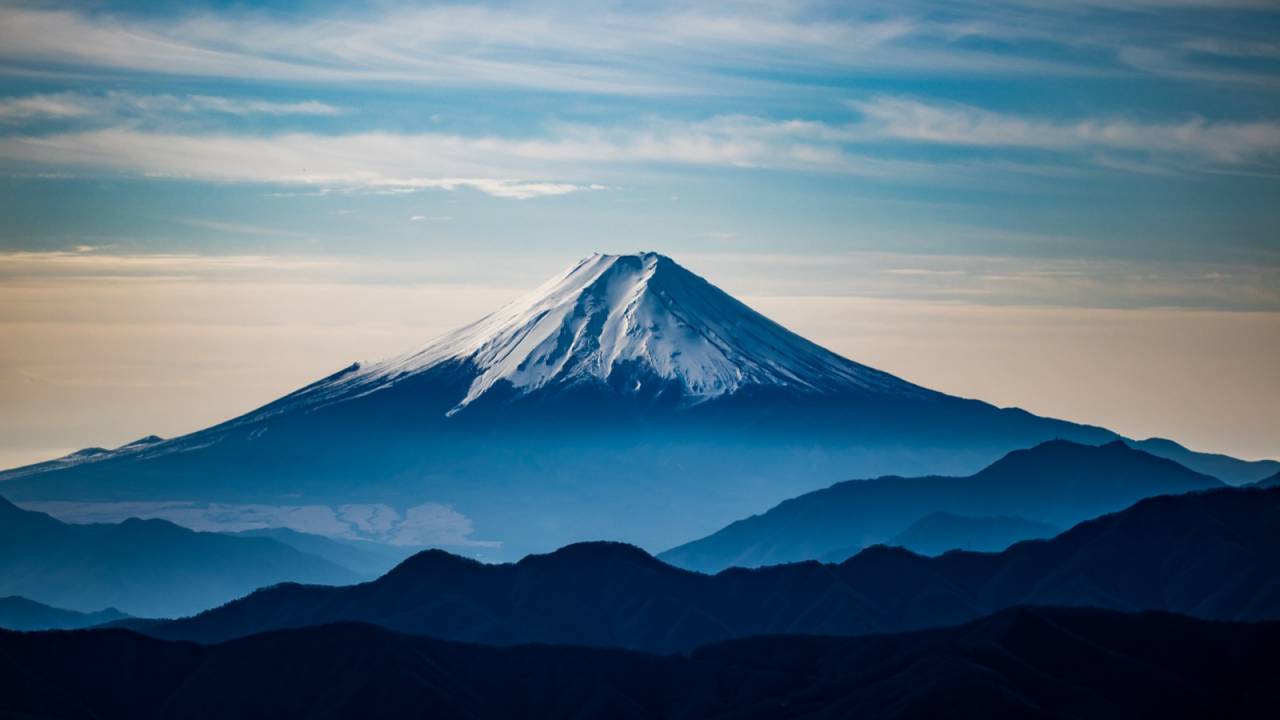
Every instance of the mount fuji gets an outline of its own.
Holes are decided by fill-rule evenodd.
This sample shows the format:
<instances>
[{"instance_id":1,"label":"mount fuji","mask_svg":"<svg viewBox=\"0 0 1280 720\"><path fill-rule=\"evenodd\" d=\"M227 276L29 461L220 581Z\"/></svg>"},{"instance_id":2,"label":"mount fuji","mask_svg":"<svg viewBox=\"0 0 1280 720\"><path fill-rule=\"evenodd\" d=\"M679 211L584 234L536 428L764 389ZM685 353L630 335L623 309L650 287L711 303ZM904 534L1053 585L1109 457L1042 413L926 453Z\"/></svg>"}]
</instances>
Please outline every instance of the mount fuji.
<instances>
[{"instance_id":1,"label":"mount fuji","mask_svg":"<svg viewBox=\"0 0 1280 720\"><path fill-rule=\"evenodd\" d=\"M661 254L594 255L491 315L404 355L369 365L355 364L231 421L181 437L150 441L0 473L0 492L11 499L46 510L199 508L205 520L252 517L321 518L303 529L401 544L438 545L487 559L511 559L585 539L619 539L657 551L692 539L789 497L855 476L971 473L1011 450L1055 438L1097 444L1117 438L1112 432L935 392L837 355L783 328Z\"/></svg>"}]
</instances>

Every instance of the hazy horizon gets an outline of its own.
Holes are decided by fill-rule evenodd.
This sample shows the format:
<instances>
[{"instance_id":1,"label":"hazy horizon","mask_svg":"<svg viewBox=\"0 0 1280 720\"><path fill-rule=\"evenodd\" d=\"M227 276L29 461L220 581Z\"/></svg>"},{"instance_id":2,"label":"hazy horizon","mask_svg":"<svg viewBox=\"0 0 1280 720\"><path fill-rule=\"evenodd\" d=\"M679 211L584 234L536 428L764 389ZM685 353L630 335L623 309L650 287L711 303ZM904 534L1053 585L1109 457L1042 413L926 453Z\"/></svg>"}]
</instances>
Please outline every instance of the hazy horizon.
<instances>
[{"instance_id":1,"label":"hazy horizon","mask_svg":"<svg viewBox=\"0 0 1280 720\"><path fill-rule=\"evenodd\" d=\"M737 2L697 10L674 4L478 3L203 2L179 7L111 0L104 2L0 2L0 408L0 468L41 460L89 445L114 446L148 434L173 436L233 417L352 362L399 353L489 312L590 252L661 251L798 333L853 359L941 391L1249 459L1280 456L1280 85L1280 12L1266 4L1151 0L1110 4Z\"/></svg>"}]
</instances>

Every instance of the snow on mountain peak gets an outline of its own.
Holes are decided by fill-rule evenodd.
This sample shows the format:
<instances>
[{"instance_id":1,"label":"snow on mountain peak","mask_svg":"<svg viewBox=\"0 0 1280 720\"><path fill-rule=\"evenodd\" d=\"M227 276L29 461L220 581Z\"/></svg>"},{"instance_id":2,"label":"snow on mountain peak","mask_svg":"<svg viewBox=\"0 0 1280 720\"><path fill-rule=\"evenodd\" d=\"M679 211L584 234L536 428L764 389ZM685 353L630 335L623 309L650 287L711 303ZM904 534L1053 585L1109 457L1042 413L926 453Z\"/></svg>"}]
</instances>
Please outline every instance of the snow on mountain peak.
<instances>
[{"instance_id":1,"label":"snow on mountain peak","mask_svg":"<svg viewBox=\"0 0 1280 720\"><path fill-rule=\"evenodd\" d=\"M732 393L746 386L780 386L803 392L850 390L905 393L928 392L894 377L847 360L779 326L660 253L646 252L628 255L593 254L531 292L477 322L445 335L420 350L357 369L337 380L346 387L356 384L368 391L451 360L469 361L478 373L454 413L473 402L503 381L523 392L588 383L605 383L623 392L647 393L646 383L659 383L667 388L679 388L682 401L689 404Z\"/></svg>"}]
</instances>

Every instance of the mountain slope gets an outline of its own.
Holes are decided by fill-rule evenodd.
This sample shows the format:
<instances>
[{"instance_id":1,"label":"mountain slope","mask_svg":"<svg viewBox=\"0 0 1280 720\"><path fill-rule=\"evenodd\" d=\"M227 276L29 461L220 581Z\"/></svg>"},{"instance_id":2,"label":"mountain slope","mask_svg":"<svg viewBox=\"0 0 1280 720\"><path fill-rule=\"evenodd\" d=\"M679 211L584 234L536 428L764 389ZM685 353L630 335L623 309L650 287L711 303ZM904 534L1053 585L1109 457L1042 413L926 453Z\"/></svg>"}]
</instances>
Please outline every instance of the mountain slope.
<instances>
[{"instance_id":1,"label":"mountain slope","mask_svg":"<svg viewBox=\"0 0 1280 720\"><path fill-rule=\"evenodd\" d=\"M345 569L266 538L236 538L213 533L199 533L159 520L129 520L119 524L70 525L59 522L45 514L23 510L0 498L0 595L18 595L55 606L86 612L112 606L136 616L176 616L190 614L225 602L259 587L285 581L328 583L354 582L358 576Z\"/></svg>"},{"instance_id":2,"label":"mountain slope","mask_svg":"<svg viewBox=\"0 0 1280 720\"><path fill-rule=\"evenodd\" d=\"M918 519L905 530L893 537L889 545L902 547L923 555L937 555L953 549L961 549L979 552L998 552L1021 540L1049 538L1061 532L1061 528L1015 516L975 517L958 515L946 512L932 512ZM844 552L843 555L818 558L840 561L850 556L853 552Z\"/></svg>"},{"instance_id":3,"label":"mountain slope","mask_svg":"<svg viewBox=\"0 0 1280 720\"><path fill-rule=\"evenodd\" d=\"M0 698L0 715L51 718L398 718L421 715L445 718L573 717L648 718L916 718L935 717L1102 718L1265 718L1280 702L1276 668L1280 660L1280 623L1213 623L1165 614L1126 615L1090 609L1018 608L954 628L898 635L853 638L785 637L752 638L701 648L688 657L662 657L610 650L550 646L486 647L395 634L373 626L344 624L258 635L211 647L158 641L122 631L28 634L0 633L0 674L12 681ZM102 662L123 655L129 663Z\"/></svg>"},{"instance_id":4,"label":"mountain slope","mask_svg":"<svg viewBox=\"0 0 1280 720\"><path fill-rule=\"evenodd\" d=\"M422 548L390 545L366 541L338 539L298 532L287 528L273 527L226 533L234 537L267 538L309 555L321 558L350 572L363 579L373 579L385 573Z\"/></svg>"},{"instance_id":5,"label":"mountain slope","mask_svg":"<svg viewBox=\"0 0 1280 720\"><path fill-rule=\"evenodd\" d=\"M587 538L618 539L656 550L701 536L751 512L844 478L888 474L968 474L1012 450L1058 437L1094 444L1115 440L1115 433L934 392L841 357L788 331L662 255L592 255L520 300L400 358L369 364L357 363L236 419L181 437L0 473L0 492L15 500L99 503L108 512L126 513L136 501L201 503L209 523L248 507L258 515L295 518L299 507L323 517L299 529L408 545L441 546L488 559L513 559Z\"/></svg>"},{"instance_id":6,"label":"mountain slope","mask_svg":"<svg viewBox=\"0 0 1280 720\"><path fill-rule=\"evenodd\" d=\"M1264 488L1268 488L1280 486L1280 471L1277 474L1257 481L1252 485L1255 487Z\"/></svg>"},{"instance_id":7,"label":"mountain slope","mask_svg":"<svg viewBox=\"0 0 1280 720\"><path fill-rule=\"evenodd\" d=\"M785 501L767 512L734 522L711 535L664 552L659 557L681 567L710 573L731 566L755 566L851 554L861 547L890 541L922 516L934 512L968 515L1009 515L1062 528L1126 506L1144 497L1223 486L1218 480L1191 471L1171 461L1131 449L1121 441L1093 447L1064 441L1050 441L1027 450L1014 451L976 474L964 478L931 476L912 478L891 477L845 482Z\"/></svg>"},{"instance_id":8,"label":"mountain slope","mask_svg":"<svg viewBox=\"0 0 1280 720\"><path fill-rule=\"evenodd\" d=\"M487 565L435 550L417 554L377 581L343 588L284 585L268 588L195 617L138 628L157 637L213 642L270 630L345 621L369 622L407 633L493 644L536 642L610 646L661 652L683 651L710 642L759 634L802 633L845 635L894 631L959 623L1017 604L1092 605L1124 610L1158 609L1218 619L1280 619L1280 569L1273 560L1280 547L1280 490L1227 489L1147 499L1122 512L1086 522L1051 540L1022 542L997 555L956 551L932 559L894 548L873 547L836 566L809 562L747 570L733 569L711 576L676 569L629 545L584 543L508 565Z\"/></svg>"},{"instance_id":9,"label":"mountain slope","mask_svg":"<svg viewBox=\"0 0 1280 720\"><path fill-rule=\"evenodd\" d=\"M441 338L422 350L354 371L313 388L294 401L321 402L394 384L397 380L450 362L468 362L477 373L466 393L450 412L455 414L490 393L504 390L521 394L570 392L582 385L607 386L621 394L691 405L752 387L772 387L793 393L853 392L928 396L934 393L836 355L774 323L664 256L652 252L635 255L594 255L487 318Z\"/></svg>"},{"instance_id":10,"label":"mountain slope","mask_svg":"<svg viewBox=\"0 0 1280 720\"><path fill-rule=\"evenodd\" d=\"M1221 454L1196 452L1170 440L1159 438L1151 438L1140 441L1126 440L1127 444L1136 449L1175 461L1198 472L1213 476L1230 485L1244 485L1274 473L1280 473L1280 461L1272 460L1247 461Z\"/></svg>"},{"instance_id":11,"label":"mountain slope","mask_svg":"<svg viewBox=\"0 0 1280 720\"><path fill-rule=\"evenodd\" d=\"M127 619L129 616L113 608L87 613L78 612L50 606L17 596L0 597L0 628L21 631L60 629L79 629Z\"/></svg>"}]
</instances>

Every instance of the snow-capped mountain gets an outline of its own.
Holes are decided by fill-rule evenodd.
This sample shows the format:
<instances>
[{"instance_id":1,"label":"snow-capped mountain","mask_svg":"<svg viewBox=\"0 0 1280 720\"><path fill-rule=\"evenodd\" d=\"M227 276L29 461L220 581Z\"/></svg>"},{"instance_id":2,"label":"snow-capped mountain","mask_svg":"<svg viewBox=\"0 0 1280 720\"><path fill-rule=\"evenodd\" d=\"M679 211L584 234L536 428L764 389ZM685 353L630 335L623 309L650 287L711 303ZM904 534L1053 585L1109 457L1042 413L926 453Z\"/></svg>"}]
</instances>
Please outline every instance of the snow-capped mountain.
<instances>
[{"instance_id":1,"label":"snow-capped mountain","mask_svg":"<svg viewBox=\"0 0 1280 720\"><path fill-rule=\"evenodd\" d=\"M385 390L415 375L453 362L472 367L475 377L449 414L454 415L498 387L523 395L598 387L622 394L659 399L687 406L726 396L749 387L766 387L803 394L833 393L927 395L932 392L840 356L785 329L661 254L647 252L631 255L593 254L538 288L488 316L404 355L364 366L358 365L306 391L307 402L323 403L349 396Z\"/></svg>"},{"instance_id":2,"label":"snow-capped mountain","mask_svg":"<svg viewBox=\"0 0 1280 720\"><path fill-rule=\"evenodd\" d=\"M781 327L660 254L591 255L521 299L420 349L380 362L353 365L240 417L170 441L153 439L105 452L0 473L0 494L56 514L59 509L95 519L140 512L181 522L195 515L202 526L236 522L237 528L273 523L311 532L443 546L492 558L510 558L586 539L618 539L660 551L796 495L853 477L971 473L1011 450L1057 437L1096 444L1116 438L1114 433L937 393L839 356Z\"/></svg>"}]
</instances>

